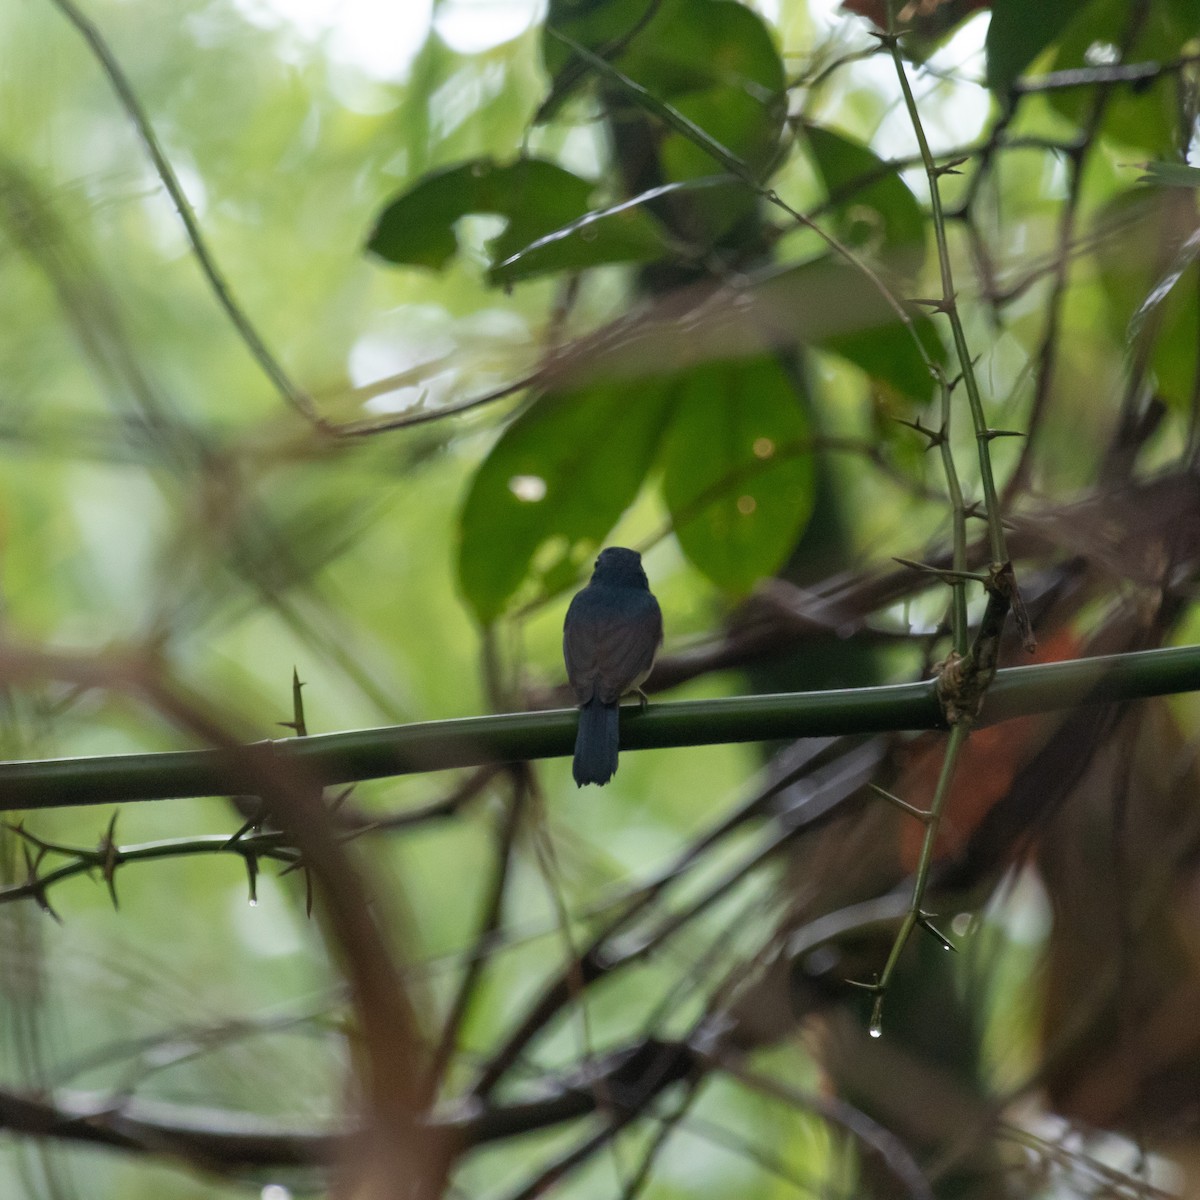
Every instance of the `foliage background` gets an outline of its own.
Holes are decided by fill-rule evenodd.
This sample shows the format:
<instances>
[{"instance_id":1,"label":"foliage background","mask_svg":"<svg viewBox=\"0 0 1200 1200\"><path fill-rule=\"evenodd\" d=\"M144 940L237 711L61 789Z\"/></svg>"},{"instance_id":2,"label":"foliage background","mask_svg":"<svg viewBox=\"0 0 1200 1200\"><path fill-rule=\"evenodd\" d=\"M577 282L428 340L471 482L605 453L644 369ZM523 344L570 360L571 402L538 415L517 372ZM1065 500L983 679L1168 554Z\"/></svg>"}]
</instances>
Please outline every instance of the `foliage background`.
<instances>
[{"instance_id":1,"label":"foliage background","mask_svg":"<svg viewBox=\"0 0 1200 1200\"><path fill-rule=\"evenodd\" d=\"M0 496L5 633L12 639L80 651L152 646L181 687L219 708L224 725L247 739L272 735L291 715L290 672L300 672L310 732L450 717L548 701L560 678L561 590L586 567L591 546L536 557L517 598L549 601L483 635L457 575L464 496L520 396L441 423L342 441L319 438L283 404L218 309L133 127L77 32L49 0L12 0L0 8ZM605 170L604 133L579 102L534 125L547 86L538 21L509 13L513 36L468 52L472 5L441 0L410 59L370 71L348 51L336 17L318 37L253 2L94 3L87 9L130 78L237 300L328 421L343 422L462 400L518 379L536 364L564 301L560 279L536 278L506 291L489 285L487 243L497 219L468 215L445 268L390 267L362 250L381 208L426 173L481 157L511 159L522 146L593 179ZM315 1124L339 1110L346 1064L343 994L296 875L261 874L253 906L238 860L183 857L118 873L119 913L96 879L79 878L53 889L54 923L32 904L2 907L4 1084L136 1094ZM567 953L557 907L593 913L723 814L761 760L755 747L713 746L628 756L603 794L575 793L565 760L538 765L539 821L517 837L505 907L510 929L466 1026L458 1081ZM1076 93L1029 98L1011 135L1066 143L1082 129L1096 144L1077 195L1062 155L1006 153L976 211L1008 302L1002 326L966 282L968 331L997 427L1025 427L1065 203L1075 204L1078 229L1129 203L1146 160L1181 160L1190 147L1160 89L1115 105L1098 133ZM837 566L864 570L944 534L946 506L923 499L937 465L893 418L919 412L878 346L815 346L809 363L823 438L877 454L827 454L820 479L840 497ZM454 817L366 841L365 853L414 996L428 1023L448 1004L478 921L503 801L490 793ZM1041 429L1032 493L1057 499L1095 481L1127 368L1129 318L1150 290L1156 257L1133 241L1082 260L1060 315L1053 407ZM765 1193L824 1179L835 1195L855 1177L845 1147L823 1122L724 1081L713 1086L654 1171L653 1195ZM913 160L915 144L892 71L862 21L823 3L757 4L789 72L791 114L891 159ZM6 690L0 720L5 757L32 758L172 749L184 741L163 714L118 693L52 683ZM313 1183L291 1174L223 1182L173 1164L14 1138L0 1149L0 1187L24 1196L231 1196ZM749 583L719 588L671 536L658 465L605 541L641 545L675 652L706 644ZM1004 982L985 1009L996 1072L1015 1079L1035 1060L1035 1014L1023 1010L1022 989L1049 918L1035 884L1025 881L992 916L991 967ZM917 74L921 113L937 152L982 143L1000 115L983 82L988 14L977 14ZM779 880L766 872L694 924L671 953L638 969L647 1008L681 984L680 1015L703 1000L693 966L715 940L731 962L771 920ZM1167 415L1145 458L1153 467L1195 446L1196 267L1190 260L1156 331L1154 369ZM886 180L886 193L828 213L839 235L868 254L924 222L924 175L914 167ZM116 830L121 844L236 830L226 798L123 806ZM817 656L789 680L795 688L914 678L932 644L886 637L867 662ZM506 1195L565 1135L553 1131L468 1158L458 1181L465 1192ZM1119 39L1120 6L1093 2L1082 20L1046 32L1043 69L1101 59ZM820 206L847 151L819 147L820 131L783 162L771 184L802 212ZM584 333L623 313L633 301L629 267L590 271L568 315L567 333ZM368 814L400 813L442 796L446 782L434 775L359 786L352 801ZM109 811L62 810L28 820L39 837L87 847L103 833ZM590 1038L603 1047L641 1019L626 991L592 1003ZM1185 4L1161 6L1160 43L1139 46L1138 60L1182 53L1193 36ZM883 613L883 633L930 628L944 599L929 593ZM795 1086L814 1084L817 1069L799 1041L768 1060ZM672 697L739 694L745 677L724 671L685 682ZM540 1069L576 1061L581 1031L570 1022L540 1051ZM614 1195L613 1161L602 1155L570 1185L579 1195ZM774 248L781 260L815 253L813 235L793 229ZM3 845L9 879L25 877L22 843L10 834ZM1002 478L1018 460L1019 444L993 443ZM806 463L789 487L815 490L819 474ZM483 531L476 544L502 560L508 549ZM1195 617L1186 615L1171 637L1195 641ZM965 266L972 247L956 226L953 245ZM1183 699L1176 712L1194 730L1195 701ZM745 840L706 866L713 878ZM1031 66L1016 48L1009 79Z\"/></svg>"}]
</instances>

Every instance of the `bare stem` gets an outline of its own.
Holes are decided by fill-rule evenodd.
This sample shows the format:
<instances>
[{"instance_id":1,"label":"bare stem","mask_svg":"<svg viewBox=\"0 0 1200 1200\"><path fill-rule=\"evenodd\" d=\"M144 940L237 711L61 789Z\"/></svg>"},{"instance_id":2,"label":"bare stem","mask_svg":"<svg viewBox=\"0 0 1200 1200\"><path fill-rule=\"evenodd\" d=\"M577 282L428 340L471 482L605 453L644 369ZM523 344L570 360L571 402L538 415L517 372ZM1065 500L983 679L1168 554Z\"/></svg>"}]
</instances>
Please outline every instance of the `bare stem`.
<instances>
[{"instance_id":1,"label":"bare stem","mask_svg":"<svg viewBox=\"0 0 1200 1200\"><path fill-rule=\"evenodd\" d=\"M874 988L875 994L870 1030L873 1036L879 1036L882 1028L882 1010L885 997L904 949L913 930L926 919L923 906L937 834L959 755L966 742L970 727L969 722L963 720L951 730L932 804L926 822L926 832L914 878L911 902L892 945L889 956Z\"/></svg>"},{"instance_id":2,"label":"bare stem","mask_svg":"<svg viewBox=\"0 0 1200 1200\"><path fill-rule=\"evenodd\" d=\"M235 299L207 244L185 193L124 70L98 28L71 0L51 0L87 43L113 89L142 142L163 186L176 208L197 262L217 301L260 368L289 405L318 428L323 424L309 396L297 386L268 347L247 315Z\"/></svg>"},{"instance_id":3,"label":"bare stem","mask_svg":"<svg viewBox=\"0 0 1200 1200\"><path fill-rule=\"evenodd\" d=\"M978 450L983 494L985 504L991 558L996 565L1009 561L990 455L991 433L988 426L970 352L956 301L952 270L946 234L946 220L941 201L939 185L940 171L932 156L914 96L904 66L895 34L891 32L884 40L891 54L914 131L917 138L929 185L932 218L938 251L942 296L939 308L949 320L971 413Z\"/></svg>"}]
</instances>

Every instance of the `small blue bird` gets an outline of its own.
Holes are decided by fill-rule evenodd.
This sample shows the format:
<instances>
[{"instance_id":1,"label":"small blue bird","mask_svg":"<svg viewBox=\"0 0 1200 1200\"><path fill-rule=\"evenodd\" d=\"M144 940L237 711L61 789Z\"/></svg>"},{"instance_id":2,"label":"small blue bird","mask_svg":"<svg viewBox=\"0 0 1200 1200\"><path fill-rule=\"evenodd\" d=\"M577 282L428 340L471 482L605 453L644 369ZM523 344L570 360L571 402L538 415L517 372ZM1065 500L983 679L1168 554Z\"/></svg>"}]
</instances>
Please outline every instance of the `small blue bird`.
<instances>
[{"instance_id":1,"label":"small blue bird","mask_svg":"<svg viewBox=\"0 0 1200 1200\"><path fill-rule=\"evenodd\" d=\"M662 612L651 591L637 551L613 546L600 552L590 583L573 598L564 621L563 648L568 678L581 708L572 772L577 785L608 783L617 769L619 742L619 701L625 694L637 690L649 674L663 637Z\"/></svg>"}]
</instances>

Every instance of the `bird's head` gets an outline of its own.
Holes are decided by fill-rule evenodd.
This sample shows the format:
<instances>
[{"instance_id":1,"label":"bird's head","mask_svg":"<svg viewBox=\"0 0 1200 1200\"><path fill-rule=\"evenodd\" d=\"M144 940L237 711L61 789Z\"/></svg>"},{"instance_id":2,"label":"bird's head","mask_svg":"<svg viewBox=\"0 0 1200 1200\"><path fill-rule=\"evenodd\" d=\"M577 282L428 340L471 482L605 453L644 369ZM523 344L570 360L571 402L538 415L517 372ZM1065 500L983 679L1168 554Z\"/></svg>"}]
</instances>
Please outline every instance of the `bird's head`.
<instances>
[{"instance_id":1,"label":"bird's head","mask_svg":"<svg viewBox=\"0 0 1200 1200\"><path fill-rule=\"evenodd\" d=\"M601 551L596 561L591 583L607 585L649 588L648 579L642 566L640 554L633 550L621 547L610 547Z\"/></svg>"}]
</instances>

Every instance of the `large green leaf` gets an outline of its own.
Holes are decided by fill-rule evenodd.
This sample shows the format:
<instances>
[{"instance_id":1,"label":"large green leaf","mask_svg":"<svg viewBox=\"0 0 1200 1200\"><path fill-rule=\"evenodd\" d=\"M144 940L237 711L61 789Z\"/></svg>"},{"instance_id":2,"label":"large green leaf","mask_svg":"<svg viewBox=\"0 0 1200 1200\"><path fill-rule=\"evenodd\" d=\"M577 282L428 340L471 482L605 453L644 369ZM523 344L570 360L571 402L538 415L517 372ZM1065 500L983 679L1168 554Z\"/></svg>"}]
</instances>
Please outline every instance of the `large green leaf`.
<instances>
[{"instance_id":1,"label":"large green leaf","mask_svg":"<svg viewBox=\"0 0 1200 1200\"><path fill-rule=\"evenodd\" d=\"M1119 234L1099 241L1095 254L1099 281L1105 295L1109 333L1114 344L1125 343L1136 356L1144 356L1153 376L1155 394L1184 412L1193 402L1193 389L1197 368L1198 286L1200 282L1200 238L1195 229L1195 201L1189 192L1168 188L1158 190L1140 189L1119 194L1102 211L1096 225L1119 229Z\"/></svg>"},{"instance_id":2,"label":"large green leaf","mask_svg":"<svg viewBox=\"0 0 1200 1200\"><path fill-rule=\"evenodd\" d=\"M509 222L504 232L492 244L497 259L506 258L535 240L585 214L593 184L552 163L537 159L521 159L503 166L486 157L432 173L391 201L381 214L366 244L369 251L391 262L442 269L458 248L454 224L467 214L482 213L502 215Z\"/></svg>"},{"instance_id":3,"label":"large green leaf","mask_svg":"<svg viewBox=\"0 0 1200 1200\"><path fill-rule=\"evenodd\" d=\"M784 70L769 29L759 16L736 0L551 0L542 51L559 99L592 72L567 43L555 36L556 32L614 64L621 72L665 99L714 87L736 86L770 104L784 93Z\"/></svg>"},{"instance_id":4,"label":"large green leaf","mask_svg":"<svg viewBox=\"0 0 1200 1200\"><path fill-rule=\"evenodd\" d=\"M664 240L656 220L644 208L626 206L599 215L588 210L592 183L549 161L526 158L502 166L489 159L480 159L432 173L390 202L380 216L366 248L390 262L442 269L458 248L455 223L471 213L498 214L507 220L506 228L487 245L494 262L488 278L493 283L507 285L533 275L562 270L578 270L607 263L649 260L663 254Z\"/></svg>"},{"instance_id":5,"label":"large green leaf","mask_svg":"<svg viewBox=\"0 0 1200 1200\"><path fill-rule=\"evenodd\" d=\"M535 581L550 591L574 574L637 495L656 453L670 406L670 388L660 376L635 383L603 384L543 395L507 428L475 475L460 518L459 583L478 620L486 624L500 615L526 581Z\"/></svg>"},{"instance_id":6,"label":"large green leaf","mask_svg":"<svg viewBox=\"0 0 1200 1200\"><path fill-rule=\"evenodd\" d=\"M736 161L758 175L775 159L785 116L785 78L782 62L765 22L736 0L608 0L584 4L561 0L552 4L546 27L545 58L554 78L554 91L542 114L553 110L560 98L586 77L597 77L605 88L609 110L636 109L670 126L674 148L664 148L663 161L672 180L695 178ZM714 142L722 152L712 154Z\"/></svg>"},{"instance_id":7,"label":"large green leaf","mask_svg":"<svg viewBox=\"0 0 1200 1200\"><path fill-rule=\"evenodd\" d=\"M806 124L805 133L816 169L823 181L837 222L836 232L840 240L853 249L872 252L873 259L884 258L892 272L907 278L919 271L924 250L925 220L922 208L895 168L891 168L866 146L828 128Z\"/></svg>"},{"instance_id":8,"label":"large green leaf","mask_svg":"<svg viewBox=\"0 0 1200 1200\"><path fill-rule=\"evenodd\" d=\"M1184 187L1193 189L1200 188L1200 168L1173 162L1152 161L1145 164L1145 173L1139 177L1138 182L1156 186Z\"/></svg>"},{"instance_id":9,"label":"large green leaf","mask_svg":"<svg viewBox=\"0 0 1200 1200\"><path fill-rule=\"evenodd\" d=\"M1014 81L1035 58L1052 44L1082 8L1078 0L995 0L986 41L988 86L1001 96L1006 95Z\"/></svg>"},{"instance_id":10,"label":"large green leaf","mask_svg":"<svg viewBox=\"0 0 1200 1200\"><path fill-rule=\"evenodd\" d=\"M694 369L677 379L674 415L665 449L664 494L680 545L693 563L719 587L739 595L782 566L811 514L815 488L808 419L787 375L776 357L762 357L750 360L717 362Z\"/></svg>"},{"instance_id":11,"label":"large green leaf","mask_svg":"<svg viewBox=\"0 0 1200 1200\"><path fill-rule=\"evenodd\" d=\"M1136 87L1108 88L1099 131L1102 137L1119 142L1145 157L1172 157L1180 144L1179 115L1176 80L1169 73L1156 78L1148 78ZM1113 52L1129 39L1130 8L1127 0L1096 0L1078 11L1059 39L1050 70L1086 70L1098 46ZM1180 56L1189 40L1200 34L1200 6L1193 0L1156 0L1136 26L1136 37L1125 53L1126 62L1165 62ZM1081 126L1089 119L1095 96L1093 88L1058 89L1048 95L1049 104L1067 119Z\"/></svg>"},{"instance_id":12,"label":"large green leaf","mask_svg":"<svg viewBox=\"0 0 1200 1200\"><path fill-rule=\"evenodd\" d=\"M932 320L926 315L910 315L906 323L869 275L837 258L827 257L779 272L757 288L757 303L779 330L792 329L798 341L823 348L844 358L898 397L923 405L933 396L937 383L932 366L946 363L946 347Z\"/></svg>"}]
</instances>

